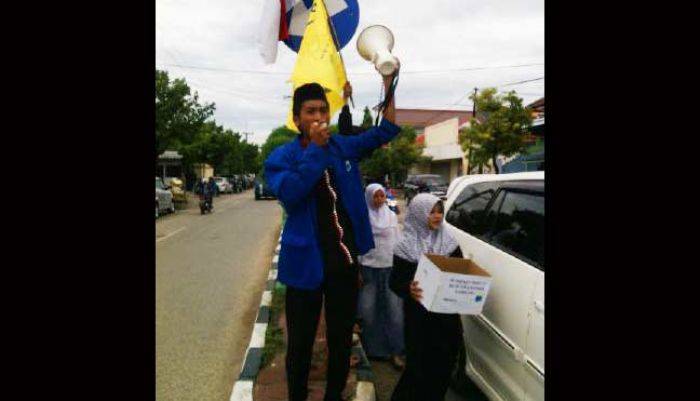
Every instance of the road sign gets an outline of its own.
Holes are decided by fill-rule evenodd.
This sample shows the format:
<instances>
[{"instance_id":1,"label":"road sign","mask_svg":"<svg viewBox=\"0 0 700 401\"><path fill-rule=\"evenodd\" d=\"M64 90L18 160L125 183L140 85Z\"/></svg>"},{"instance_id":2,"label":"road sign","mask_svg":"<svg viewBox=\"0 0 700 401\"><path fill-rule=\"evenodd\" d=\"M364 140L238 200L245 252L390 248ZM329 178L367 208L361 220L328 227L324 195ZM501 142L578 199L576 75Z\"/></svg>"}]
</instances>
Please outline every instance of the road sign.
<instances>
[{"instance_id":1,"label":"road sign","mask_svg":"<svg viewBox=\"0 0 700 401\"><path fill-rule=\"evenodd\" d=\"M327 9L339 43L339 49L341 49L350 42L357 28L359 21L359 6L356 0L324 0ZM306 25L308 21L309 11L313 4L313 0L287 0L287 12L286 14L289 37L283 42L293 51L298 52Z\"/></svg>"}]
</instances>

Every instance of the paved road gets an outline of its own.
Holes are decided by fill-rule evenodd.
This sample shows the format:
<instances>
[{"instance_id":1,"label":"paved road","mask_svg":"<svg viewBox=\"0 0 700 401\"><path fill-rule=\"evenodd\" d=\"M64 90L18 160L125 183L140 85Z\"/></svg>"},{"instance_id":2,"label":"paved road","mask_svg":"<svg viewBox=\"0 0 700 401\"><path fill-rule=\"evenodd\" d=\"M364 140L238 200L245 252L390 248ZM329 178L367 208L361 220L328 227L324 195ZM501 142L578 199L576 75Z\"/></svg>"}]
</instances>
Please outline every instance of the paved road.
<instances>
[{"instance_id":1,"label":"paved road","mask_svg":"<svg viewBox=\"0 0 700 401\"><path fill-rule=\"evenodd\" d=\"M156 395L158 401L228 401L231 394L233 383L237 379L250 337L281 224L281 208L276 201L254 201L252 190L239 194L216 197L214 213L201 216L198 209L186 209L156 220Z\"/></svg>"}]
</instances>

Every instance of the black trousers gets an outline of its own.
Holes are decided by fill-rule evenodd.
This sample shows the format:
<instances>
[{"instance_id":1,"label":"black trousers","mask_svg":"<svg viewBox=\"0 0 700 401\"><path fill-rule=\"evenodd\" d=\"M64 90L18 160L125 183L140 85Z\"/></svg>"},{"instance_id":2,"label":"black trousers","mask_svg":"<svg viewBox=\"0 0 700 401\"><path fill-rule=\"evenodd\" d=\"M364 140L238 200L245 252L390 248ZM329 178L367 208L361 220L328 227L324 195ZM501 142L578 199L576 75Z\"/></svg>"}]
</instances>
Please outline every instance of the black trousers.
<instances>
[{"instance_id":1,"label":"black trousers","mask_svg":"<svg viewBox=\"0 0 700 401\"><path fill-rule=\"evenodd\" d=\"M452 372L457 362L462 336L461 322L458 315L435 314L418 310L423 307L418 305L412 300L407 300L404 305L405 324L404 329L406 353L406 367L391 396L391 401L443 401L447 392Z\"/></svg>"},{"instance_id":2,"label":"black trousers","mask_svg":"<svg viewBox=\"0 0 700 401\"><path fill-rule=\"evenodd\" d=\"M288 339L286 362L289 401L305 401L308 394L308 379L314 341L323 301L325 308L326 332L328 351L328 365L325 401L339 401L347 381L352 343L352 333L356 315L358 288L358 266L356 256L354 265L348 267L343 264L339 253L337 258L325 258L325 275L323 285L317 290L305 290L287 286L286 292L286 319Z\"/></svg>"}]
</instances>

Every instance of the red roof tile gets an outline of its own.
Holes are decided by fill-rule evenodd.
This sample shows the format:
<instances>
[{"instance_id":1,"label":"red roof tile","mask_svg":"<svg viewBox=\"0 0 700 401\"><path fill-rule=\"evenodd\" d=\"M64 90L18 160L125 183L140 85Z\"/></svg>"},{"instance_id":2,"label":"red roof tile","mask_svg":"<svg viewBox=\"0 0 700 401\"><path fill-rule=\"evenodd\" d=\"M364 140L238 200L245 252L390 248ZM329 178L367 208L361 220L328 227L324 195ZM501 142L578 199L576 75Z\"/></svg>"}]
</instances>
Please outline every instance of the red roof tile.
<instances>
[{"instance_id":1,"label":"red roof tile","mask_svg":"<svg viewBox=\"0 0 700 401\"><path fill-rule=\"evenodd\" d=\"M539 111L544 111L545 102L543 97L528 105L526 106L534 110Z\"/></svg>"},{"instance_id":2,"label":"red roof tile","mask_svg":"<svg viewBox=\"0 0 700 401\"><path fill-rule=\"evenodd\" d=\"M469 121L469 120L472 115L471 111L457 110L438 110L416 109L402 109L396 108L396 121L398 125L410 125L417 128L421 128L448 120L457 117L459 122L458 125L461 125Z\"/></svg>"}]
</instances>

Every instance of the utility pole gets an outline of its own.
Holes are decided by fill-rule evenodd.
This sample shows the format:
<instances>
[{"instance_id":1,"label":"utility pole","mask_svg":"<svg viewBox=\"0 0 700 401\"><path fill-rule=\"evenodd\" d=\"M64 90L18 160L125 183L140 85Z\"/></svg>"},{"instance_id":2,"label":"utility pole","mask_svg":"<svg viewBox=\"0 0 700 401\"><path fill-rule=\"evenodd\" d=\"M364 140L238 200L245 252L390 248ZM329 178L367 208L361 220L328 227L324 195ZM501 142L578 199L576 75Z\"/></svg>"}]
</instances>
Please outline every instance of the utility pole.
<instances>
[{"instance_id":1,"label":"utility pole","mask_svg":"<svg viewBox=\"0 0 700 401\"><path fill-rule=\"evenodd\" d=\"M245 135L245 140L247 143L249 133L247 131L248 125L247 118L245 121L245 127L243 135Z\"/></svg>"},{"instance_id":2,"label":"utility pole","mask_svg":"<svg viewBox=\"0 0 700 401\"><path fill-rule=\"evenodd\" d=\"M469 141L468 146L467 170L467 175L469 175L472 167L471 163L472 157L471 153L472 151L471 145L471 141ZM472 119L476 119L476 101L477 89L475 86L474 91L473 102L472 115Z\"/></svg>"},{"instance_id":3,"label":"utility pole","mask_svg":"<svg viewBox=\"0 0 700 401\"><path fill-rule=\"evenodd\" d=\"M476 118L476 105L477 89L479 89L475 87L474 90L473 111L472 109L473 117L475 120ZM480 163L479 166L479 174L483 174L483 164Z\"/></svg>"}]
</instances>

